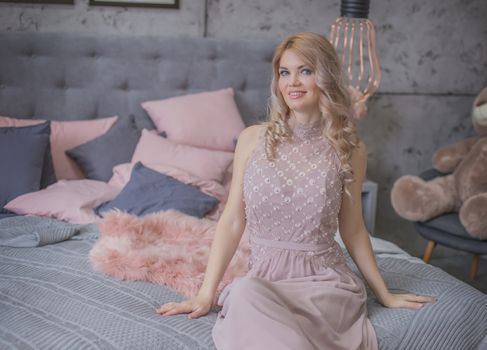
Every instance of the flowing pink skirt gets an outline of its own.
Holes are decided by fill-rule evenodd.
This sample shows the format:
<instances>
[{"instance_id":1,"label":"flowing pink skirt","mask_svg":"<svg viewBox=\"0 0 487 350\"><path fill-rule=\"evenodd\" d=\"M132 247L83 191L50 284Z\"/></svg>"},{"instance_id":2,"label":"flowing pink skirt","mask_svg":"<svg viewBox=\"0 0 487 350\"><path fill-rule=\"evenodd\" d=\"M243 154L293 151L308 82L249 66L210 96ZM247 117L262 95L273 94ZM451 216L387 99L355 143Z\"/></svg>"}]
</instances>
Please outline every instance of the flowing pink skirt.
<instances>
[{"instance_id":1,"label":"flowing pink skirt","mask_svg":"<svg viewBox=\"0 0 487 350\"><path fill-rule=\"evenodd\" d=\"M367 317L366 300L366 291L362 281L344 263L336 266L322 268L316 276L296 277L273 281L250 271L247 276L236 279L224 289L217 303L222 306L212 333L217 350L276 349L303 350L340 349L347 350L362 349L373 350L378 349L377 339L373 326Z\"/></svg>"}]
</instances>

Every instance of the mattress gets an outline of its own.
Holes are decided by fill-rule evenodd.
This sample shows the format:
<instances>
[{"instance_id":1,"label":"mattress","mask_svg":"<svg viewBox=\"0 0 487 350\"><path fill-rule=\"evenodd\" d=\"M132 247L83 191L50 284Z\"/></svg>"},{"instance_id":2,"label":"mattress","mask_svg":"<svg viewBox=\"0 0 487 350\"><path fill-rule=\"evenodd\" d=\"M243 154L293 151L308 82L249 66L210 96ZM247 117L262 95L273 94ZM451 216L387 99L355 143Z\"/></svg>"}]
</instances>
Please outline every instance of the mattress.
<instances>
[{"instance_id":1,"label":"mattress","mask_svg":"<svg viewBox=\"0 0 487 350\"><path fill-rule=\"evenodd\" d=\"M183 315L167 317L159 316L154 310L163 303L183 300L182 296L163 286L145 282L121 281L93 272L87 257L96 237L96 226L91 225L88 232L57 243L25 248L0 247L0 349L145 349L214 349L211 333L218 309L205 316L190 321ZM368 313L377 334L380 349L478 349L487 329L487 295L456 279L440 269L423 263L420 259L411 256L392 243L378 238L370 237L379 267L390 289L399 292L406 291L434 296L438 301L419 310L403 309L387 309L378 303L372 292L368 290ZM347 263L355 272L359 272L347 253Z\"/></svg>"}]
</instances>

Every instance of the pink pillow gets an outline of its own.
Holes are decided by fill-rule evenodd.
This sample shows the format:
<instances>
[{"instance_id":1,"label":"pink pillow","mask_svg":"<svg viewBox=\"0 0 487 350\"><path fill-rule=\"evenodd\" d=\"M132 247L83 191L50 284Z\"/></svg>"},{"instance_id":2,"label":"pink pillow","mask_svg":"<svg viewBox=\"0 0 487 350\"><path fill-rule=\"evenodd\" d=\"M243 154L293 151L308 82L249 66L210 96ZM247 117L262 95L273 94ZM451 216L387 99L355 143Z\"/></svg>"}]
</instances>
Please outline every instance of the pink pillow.
<instances>
[{"instance_id":1,"label":"pink pillow","mask_svg":"<svg viewBox=\"0 0 487 350\"><path fill-rule=\"evenodd\" d=\"M235 147L234 141L245 127L234 100L234 93L232 87L222 90L200 93L160 100L143 102L142 106L147 112L159 131L165 131L169 140L179 143L216 150L233 151Z\"/></svg>"},{"instance_id":2,"label":"pink pillow","mask_svg":"<svg viewBox=\"0 0 487 350\"><path fill-rule=\"evenodd\" d=\"M220 183L228 166L233 159L233 153L229 152L215 151L208 150L175 143L144 129L131 161L134 164L139 161L145 164L149 164L153 163L165 165L183 170L202 179L216 181Z\"/></svg>"},{"instance_id":3,"label":"pink pillow","mask_svg":"<svg viewBox=\"0 0 487 350\"><path fill-rule=\"evenodd\" d=\"M57 179L82 179L86 177L78 166L75 161L66 156L65 151L80 145L106 133L116 121L118 117L114 117L91 120L69 121L51 121L51 131L50 142L54 168ZM0 127L18 127L38 124L44 122L44 120L37 120L19 119L4 117L0 117Z\"/></svg>"},{"instance_id":4,"label":"pink pillow","mask_svg":"<svg viewBox=\"0 0 487 350\"><path fill-rule=\"evenodd\" d=\"M44 216L66 221L71 223L80 224L92 223L101 219L94 213L93 208L116 197L121 190L104 182L92 180L84 179L82 180L61 180L43 190L29 193L17 197L8 203L5 208L15 213L23 215L29 215Z\"/></svg>"},{"instance_id":5,"label":"pink pillow","mask_svg":"<svg viewBox=\"0 0 487 350\"><path fill-rule=\"evenodd\" d=\"M17 127L30 126L43 123L46 120L25 119L20 119L3 116L0 116L0 127Z\"/></svg>"}]
</instances>

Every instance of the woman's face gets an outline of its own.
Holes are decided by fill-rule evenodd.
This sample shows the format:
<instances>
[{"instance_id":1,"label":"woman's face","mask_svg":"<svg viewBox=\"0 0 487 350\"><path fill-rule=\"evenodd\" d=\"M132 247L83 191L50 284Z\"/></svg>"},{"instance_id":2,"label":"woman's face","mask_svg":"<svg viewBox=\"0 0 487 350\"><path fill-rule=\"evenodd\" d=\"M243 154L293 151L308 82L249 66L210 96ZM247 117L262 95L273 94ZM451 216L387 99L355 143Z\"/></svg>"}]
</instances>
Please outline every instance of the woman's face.
<instances>
[{"instance_id":1,"label":"woman's face","mask_svg":"<svg viewBox=\"0 0 487 350\"><path fill-rule=\"evenodd\" d=\"M281 58L278 71L279 75L278 80L278 87L288 107L293 111L300 113L307 113L314 114L319 108L319 102L320 92L319 88L316 84L315 73L313 69L309 66L296 54L290 50L286 50L283 54Z\"/></svg>"}]
</instances>

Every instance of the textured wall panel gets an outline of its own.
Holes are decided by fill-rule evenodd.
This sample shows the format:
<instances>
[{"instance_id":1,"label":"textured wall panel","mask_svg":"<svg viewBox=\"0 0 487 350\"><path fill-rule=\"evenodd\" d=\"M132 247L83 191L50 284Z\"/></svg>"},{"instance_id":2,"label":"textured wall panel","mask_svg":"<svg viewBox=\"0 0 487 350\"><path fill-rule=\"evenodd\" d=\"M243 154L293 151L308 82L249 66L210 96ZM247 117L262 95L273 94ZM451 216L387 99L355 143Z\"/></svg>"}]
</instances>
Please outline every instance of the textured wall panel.
<instances>
[{"instance_id":1,"label":"textured wall panel","mask_svg":"<svg viewBox=\"0 0 487 350\"><path fill-rule=\"evenodd\" d=\"M382 65L383 81L380 91L395 92L444 93L477 93L487 82L487 0L444 0L372 1L372 17L377 23L377 43Z\"/></svg>"},{"instance_id":2,"label":"textured wall panel","mask_svg":"<svg viewBox=\"0 0 487 350\"><path fill-rule=\"evenodd\" d=\"M205 0L197 0L181 1L180 10L156 8L127 7L109 6L89 6L89 0L75 0L75 5L44 4L46 5L26 4L0 3L0 31L76 32L94 32L102 34L146 35L179 35L202 36L204 32Z\"/></svg>"},{"instance_id":3,"label":"textured wall panel","mask_svg":"<svg viewBox=\"0 0 487 350\"><path fill-rule=\"evenodd\" d=\"M377 43L383 75L380 91L404 93L408 92L431 93L476 93L482 86L487 84L487 0L433 0L427 1L415 0L409 1L371 0L370 17L377 25ZM328 34L330 25L339 14L339 0L308 0L304 1L278 0L208 0L208 36L231 37L235 36L280 38L297 31L312 31Z\"/></svg>"},{"instance_id":4,"label":"textured wall panel","mask_svg":"<svg viewBox=\"0 0 487 350\"><path fill-rule=\"evenodd\" d=\"M328 1L318 0L303 0L299 1L287 0L208 0L208 27L207 31L209 36L236 36L255 37L280 38L294 32L306 30L325 34L329 33L329 27L339 12L339 2L335 0Z\"/></svg>"}]
</instances>

